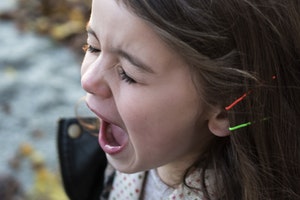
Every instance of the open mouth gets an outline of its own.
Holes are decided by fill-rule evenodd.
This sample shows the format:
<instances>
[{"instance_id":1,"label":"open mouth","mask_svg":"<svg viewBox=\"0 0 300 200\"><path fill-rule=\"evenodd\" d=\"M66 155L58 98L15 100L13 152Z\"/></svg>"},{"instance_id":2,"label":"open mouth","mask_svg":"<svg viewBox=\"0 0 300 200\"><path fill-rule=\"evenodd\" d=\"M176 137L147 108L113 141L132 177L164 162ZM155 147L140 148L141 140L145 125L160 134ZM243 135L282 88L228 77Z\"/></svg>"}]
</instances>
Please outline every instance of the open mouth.
<instances>
[{"instance_id":1,"label":"open mouth","mask_svg":"<svg viewBox=\"0 0 300 200\"><path fill-rule=\"evenodd\" d=\"M116 154L122 151L128 142L128 136L126 132L124 130L117 126L113 124L109 123L105 121L102 121L100 131L98 140L101 147L106 153L111 154Z\"/></svg>"}]
</instances>

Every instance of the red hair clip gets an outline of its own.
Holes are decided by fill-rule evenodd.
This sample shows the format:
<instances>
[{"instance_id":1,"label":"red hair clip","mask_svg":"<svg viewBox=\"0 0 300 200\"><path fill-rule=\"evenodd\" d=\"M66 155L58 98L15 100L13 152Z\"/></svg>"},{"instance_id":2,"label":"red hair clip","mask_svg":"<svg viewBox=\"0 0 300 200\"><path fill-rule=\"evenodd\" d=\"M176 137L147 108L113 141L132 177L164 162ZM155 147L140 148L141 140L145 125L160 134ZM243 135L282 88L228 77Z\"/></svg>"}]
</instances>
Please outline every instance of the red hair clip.
<instances>
[{"instance_id":1,"label":"red hair clip","mask_svg":"<svg viewBox=\"0 0 300 200\"><path fill-rule=\"evenodd\" d=\"M242 95L242 96L237 99L232 103L229 105L225 107L226 108L224 109L228 111L229 110L241 101L249 94L252 92L250 91L247 92Z\"/></svg>"}]
</instances>

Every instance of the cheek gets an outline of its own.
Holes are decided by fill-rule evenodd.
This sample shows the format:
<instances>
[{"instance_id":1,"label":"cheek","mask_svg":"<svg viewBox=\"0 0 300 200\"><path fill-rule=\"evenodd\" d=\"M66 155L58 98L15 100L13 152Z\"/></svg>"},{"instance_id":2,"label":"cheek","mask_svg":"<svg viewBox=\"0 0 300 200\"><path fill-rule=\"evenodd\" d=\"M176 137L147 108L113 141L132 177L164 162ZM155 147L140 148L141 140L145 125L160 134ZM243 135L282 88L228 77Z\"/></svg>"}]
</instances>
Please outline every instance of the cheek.
<instances>
[{"instance_id":1,"label":"cheek","mask_svg":"<svg viewBox=\"0 0 300 200\"><path fill-rule=\"evenodd\" d=\"M133 137L140 137L145 139L154 140L158 140L164 136L168 137L172 137L172 134L179 134L182 132L190 131L190 129L195 123L197 115L197 104L196 100L181 98L180 97L184 96L183 94L163 95L157 95L153 94L149 95L137 95L145 98L138 98L140 99L128 98L133 96L128 92L128 97L123 102L119 108L120 114L126 127L129 134L137 134Z\"/></svg>"},{"instance_id":2,"label":"cheek","mask_svg":"<svg viewBox=\"0 0 300 200\"><path fill-rule=\"evenodd\" d=\"M190 150L194 148L196 142L200 141L195 137L196 133L195 126L196 116L195 112L183 112L174 108L174 106L169 104L164 104L164 106L155 106L148 104L149 109L142 108L137 105L127 113L123 113L124 119L131 143L132 155L134 155L135 162L140 162L148 167L157 167L180 157L190 152Z\"/></svg>"}]
</instances>

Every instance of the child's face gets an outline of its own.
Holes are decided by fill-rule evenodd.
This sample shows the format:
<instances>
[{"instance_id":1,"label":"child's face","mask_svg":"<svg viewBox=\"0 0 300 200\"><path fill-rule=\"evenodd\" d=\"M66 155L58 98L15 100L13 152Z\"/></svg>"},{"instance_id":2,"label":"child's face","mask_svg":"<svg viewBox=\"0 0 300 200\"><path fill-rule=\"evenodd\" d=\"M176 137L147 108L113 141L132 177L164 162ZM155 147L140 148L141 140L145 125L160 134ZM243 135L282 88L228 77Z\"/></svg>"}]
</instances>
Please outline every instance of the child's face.
<instances>
[{"instance_id":1,"label":"child's face","mask_svg":"<svg viewBox=\"0 0 300 200\"><path fill-rule=\"evenodd\" d=\"M192 80L190 71L185 62L160 39L150 26L127 10L122 4L118 4L112 0L94 0L91 17L88 27L88 43L89 47L82 65L82 86L88 92L86 100L89 107L100 117L102 121L99 136L99 143L107 154L109 162L117 169L124 172L134 172L149 169L168 164L190 163L198 156L209 134L206 127L206 119L202 114L203 108Z\"/></svg>"}]
</instances>

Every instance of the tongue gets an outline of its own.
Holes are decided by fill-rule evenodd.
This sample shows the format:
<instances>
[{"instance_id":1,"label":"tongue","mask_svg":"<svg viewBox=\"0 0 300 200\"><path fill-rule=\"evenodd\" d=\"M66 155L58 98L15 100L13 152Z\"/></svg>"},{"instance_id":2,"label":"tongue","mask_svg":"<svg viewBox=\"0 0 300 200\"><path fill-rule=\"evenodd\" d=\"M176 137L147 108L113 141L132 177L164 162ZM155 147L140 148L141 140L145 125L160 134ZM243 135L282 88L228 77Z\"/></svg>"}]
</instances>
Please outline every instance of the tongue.
<instances>
[{"instance_id":1,"label":"tongue","mask_svg":"<svg viewBox=\"0 0 300 200\"><path fill-rule=\"evenodd\" d=\"M109 145L114 146L123 146L126 142L128 138L126 132L121 129L120 127L110 124L107 129L107 140L109 144Z\"/></svg>"}]
</instances>

